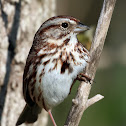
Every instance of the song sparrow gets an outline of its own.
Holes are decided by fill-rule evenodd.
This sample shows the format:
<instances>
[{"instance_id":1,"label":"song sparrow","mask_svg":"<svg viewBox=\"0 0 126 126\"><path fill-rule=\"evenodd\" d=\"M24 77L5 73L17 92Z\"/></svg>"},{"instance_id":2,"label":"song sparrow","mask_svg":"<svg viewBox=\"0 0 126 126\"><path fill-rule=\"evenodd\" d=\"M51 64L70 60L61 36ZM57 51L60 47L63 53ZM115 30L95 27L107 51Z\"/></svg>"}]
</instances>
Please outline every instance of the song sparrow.
<instances>
[{"instance_id":1,"label":"song sparrow","mask_svg":"<svg viewBox=\"0 0 126 126\"><path fill-rule=\"evenodd\" d=\"M76 35L81 32L90 29L86 26L79 22L80 21L73 17L69 16L57 16L51 18L44 22L36 33L34 39L33 44L31 48L27 59L23 77L23 90L24 98L27 104L26 105L23 111L18 120L16 125L19 125L25 122L30 123L32 123L36 121L41 110L43 108L51 114L49 110L55 106L59 104L67 97L70 92L72 84L73 84L76 79L82 80L86 78L88 80L90 79L82 74L80 74L84 76L82 77L78 77L78 76L84 69L89 61L89 53L87 49L77 40L77 36ZM55 123L54 120L53 123Z\"/></svg>"}]
</instances>

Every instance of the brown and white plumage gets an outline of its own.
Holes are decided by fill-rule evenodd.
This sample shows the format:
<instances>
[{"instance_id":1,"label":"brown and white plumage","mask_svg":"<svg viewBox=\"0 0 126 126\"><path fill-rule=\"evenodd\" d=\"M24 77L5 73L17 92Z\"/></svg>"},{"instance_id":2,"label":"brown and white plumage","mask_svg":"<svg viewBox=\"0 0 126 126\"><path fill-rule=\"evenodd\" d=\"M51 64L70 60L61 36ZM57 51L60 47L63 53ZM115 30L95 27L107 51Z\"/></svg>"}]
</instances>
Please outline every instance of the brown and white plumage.
<instances>
[{"instance_id":1,"label":"brown and white plumage","mask_svg":"<svg viewBox=\"0 0 126 126\"><path fill-rule=\"evenodd\" d=\"M20 117L17 123L17 125L18 125L24 122L32 122L36 121L39 112L40 113L41 112L41 108L43 108L48 111L49 110L55 106L61 103L68 95L70 91L72 85L74 81L77 77L83 70L86 66L89 60L89 54L88 52L80 42L78 42L76 35L80 32L88 29L88 27L80 23L80 21L70 16L56 16L58 17L53 17L43 23L35 35L33 43L27 59L23 77L23 92L25 100L27 104L23 113ZM32 118L34 117L34 119L23 119L22 118L25 114L25 110L29 110Z\"/></svg>"}]
</instances>

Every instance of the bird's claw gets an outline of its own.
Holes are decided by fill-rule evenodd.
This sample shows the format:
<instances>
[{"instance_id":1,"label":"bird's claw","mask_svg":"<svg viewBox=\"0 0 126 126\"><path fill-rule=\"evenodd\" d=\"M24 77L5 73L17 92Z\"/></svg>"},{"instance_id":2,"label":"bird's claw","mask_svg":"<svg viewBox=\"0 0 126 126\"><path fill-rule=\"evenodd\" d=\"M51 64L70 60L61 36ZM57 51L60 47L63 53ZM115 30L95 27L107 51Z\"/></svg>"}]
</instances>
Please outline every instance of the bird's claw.
<instances>
[{"instance_id":1,"label":"bird's claw","mask_svg":"<svg viewBox=\"0 0 126 126\"><path fill-rule=\"evenodd\" d=\"M84 74L85 73L79 73L81 74L77 76L77 80L82 81L86 81L84 82L88 81L91 85L91 78Z\"/></svg>"}]
</instances>

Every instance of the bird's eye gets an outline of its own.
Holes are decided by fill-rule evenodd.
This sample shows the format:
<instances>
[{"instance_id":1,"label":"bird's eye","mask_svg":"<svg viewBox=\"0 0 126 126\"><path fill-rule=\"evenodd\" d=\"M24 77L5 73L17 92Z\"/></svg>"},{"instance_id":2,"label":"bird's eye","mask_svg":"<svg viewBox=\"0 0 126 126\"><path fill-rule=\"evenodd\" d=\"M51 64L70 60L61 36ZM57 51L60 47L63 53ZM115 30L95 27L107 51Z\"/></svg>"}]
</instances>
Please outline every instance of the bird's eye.
<instances>
[{"instance_id":1,"label":"bird's eye","mask_svg":"<svg viewBox=\"0 0 126 126\"><path fill-rule=\"evenodd\" d=\"M65 28L69 27L68 26L68 23L64 22L66 23L62 23L62 27Z\"/></svg>"}]
</instances>

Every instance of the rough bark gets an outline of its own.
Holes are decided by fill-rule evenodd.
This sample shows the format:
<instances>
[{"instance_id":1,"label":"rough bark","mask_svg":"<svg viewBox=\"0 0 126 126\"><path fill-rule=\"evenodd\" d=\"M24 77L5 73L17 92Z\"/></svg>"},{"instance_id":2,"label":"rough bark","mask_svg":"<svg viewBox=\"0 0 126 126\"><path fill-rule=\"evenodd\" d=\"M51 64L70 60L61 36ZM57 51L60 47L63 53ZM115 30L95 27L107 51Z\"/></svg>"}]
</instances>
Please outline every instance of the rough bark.
<instances>
[{"instance_id":1,"label":"rough bark","mask_svg":"<svg viewBox=\"0 0 126 126\"><path fill-rule=\"evenodd\" d=\"M90 62L86 68L85 73L88 76L93 80L94 80L95 75L100 58L104 44L107 33L109 26L111 18L114 8L116 1L117 0L104 0L103 6L98 23L95 34L91 47L90 52L91 59ZM104 97L101 95L97 95L90 99L88 99L92 85L92 80L91 84L88 82L82 82L79 87L78 90L77 94L75 98L73 101L72 107L70 111L67 119L65 123L65 126L78 126L81 118L83 114L83 113L89 106L102 99Z\"/></svg>"},{"instance_id":2,"label":"rough bark","mask_svg":"<svg viewBox=\"0 0 126 126\"><path fill-rule=\"evenodd\" d=\"M0 118L1 126L14 126L16 122L18 117L22 110L25 104L22 93L22 81L23 71L25 64L26 59L30 48L32 44L34 35L37 30L44 21L50 17L55 15L55 8L56 0L1 0L0 3L1 8L0 17L0 49L1 47L0 54L1 61L0 66ZM32 125L35 126L40 126L38 125L45 126L47 123L47 115L48 115L44 110L41 115L38 117L40 117L37 122ZM25 124L22 125L25 126Z\"/></svg>"}]
</instances>

